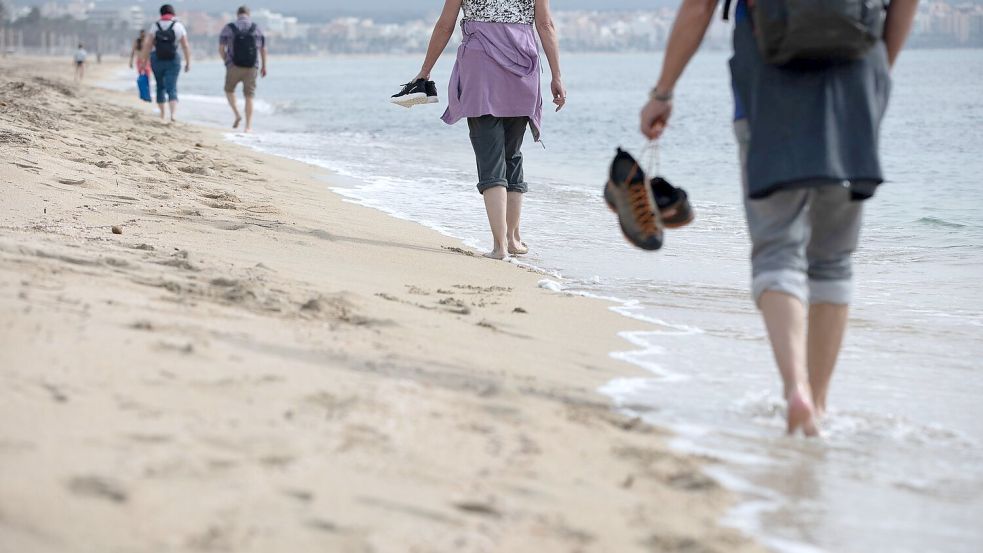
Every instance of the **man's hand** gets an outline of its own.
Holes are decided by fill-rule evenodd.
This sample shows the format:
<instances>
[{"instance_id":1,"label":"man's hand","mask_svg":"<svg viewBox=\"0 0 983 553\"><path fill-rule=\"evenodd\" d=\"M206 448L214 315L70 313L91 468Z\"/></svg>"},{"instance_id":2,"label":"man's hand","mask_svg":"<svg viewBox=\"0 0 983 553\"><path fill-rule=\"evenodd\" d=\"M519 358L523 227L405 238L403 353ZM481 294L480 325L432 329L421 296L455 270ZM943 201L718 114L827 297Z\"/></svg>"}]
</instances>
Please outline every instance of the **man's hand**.
<instances>
[{"instance_id":1,"label":"man's hand","mask_svg":"<svg viewBox=\"0 0 983 553\"><path fill-rule=\"evenodd\" d=\"M558 77L554 77L551 83L551 90L553 97L553 103L557 106L555 111L558 112L565 106L566 100L566 90L560 78Z\"/></svg>"},{"instance_id":2,"label":"man's hand","mask_svg":"<svg viewBox=\"0 0 983 553\"><path fill-rule=\"evenodd\" d=\"M265 78L267 75L267 69L264 65L260 70L260 74L262 78Z\"/></svg>"},{"instance_id":3,"label":"man's hand","mask_svg":"<svg viewBox=\"0 0 983 553\"><path fill-rule=\"evenodd\" d=\"M184 69L185 73L191 72L190 71L190 61L186 61Z\"/></svg>"},{"instance_id":4,"label":"man's hand","mask_svg":"<svg viewBox=\"0 0 983 553\"><path fill-rule=\"evenodd\" d=\"M645 106L641 112L640 117L642 134L651 140L656 140L660 138L668 124L672 111L672 104L671 100L667 101L652 99Z\"/></svg>"}]
</instances>

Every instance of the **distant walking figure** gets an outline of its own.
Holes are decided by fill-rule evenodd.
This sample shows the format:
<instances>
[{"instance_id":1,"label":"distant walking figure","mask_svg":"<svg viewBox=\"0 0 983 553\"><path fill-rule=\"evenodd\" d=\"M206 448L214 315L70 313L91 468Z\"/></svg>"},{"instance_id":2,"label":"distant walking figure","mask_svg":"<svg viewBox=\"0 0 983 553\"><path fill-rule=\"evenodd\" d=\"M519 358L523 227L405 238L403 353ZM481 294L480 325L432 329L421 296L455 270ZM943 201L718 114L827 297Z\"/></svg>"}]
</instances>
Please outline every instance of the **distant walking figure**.
<instances>
[{"instance_id":1,"label":"distant walking figure","mask_svg":"<svg viewBox=\"0 0 983 553\"><path fill-rule=\"evenodd\" d=\"M268 55L265 38L258 26L251 20L249 7L241 6L238 10L236 21L227 25L220 34L219 53L226 65L225 92L230 106L234 114L233 128L237 128L242 120L236 101L235 91L238 84L242 82L245 105L245 132L251 132L255 97L258 76L267 77L267 59Z\"/></svg>"},{"instance_id":2,"label":"distant walking figure","mask_svg":"<svg viewBox=\"0 0 983 553\"><path fill-rule=\"evenodd\" d=\"M141 53L150 64L156 80L156 98L162 121L166 119L165 104L169 104L171 122L175 121L178 101L177 85L181 70L181 56L178 51L179 45L184 57L184 72L190 71L190 48L185 26L175 19L175 9L169 4L165 4L160 9L161 18L150 29L146 35Z\"/></svg>"},{"instance_id":3,"label":"distant walking figure","mask_svg":"<svg viewBox=\"0 0 983 553\"><path fill-rule=\"evenodd\" d=\"M152 100L150 93L149 77L152 73L151 63L143 57L142 52L146 35L146 30L141 30L131 49L129 64L130 69L136 68L138 76L138 87L139 97L146 102L151 102Z\"/></svg>"},{"instance_id":4,"label":"distant walking figure","mask_svg":"<svg viewBox=\"0 0 983 553\"><path fill-rule=\"evenodd\" d=\"M846 329L852 289L852 255L858 244L863 204L883 181L878 148L880 123L887 107L891 84L889 71L907 38L919 0L892 0L884 13L882 4L873 4L860 11L848 3L804 3L794 10L782 5L790 0L739 0L735 13L734 54L730 63L736 109L734 127L740 152L744 203L751 242L752 292L761 311L784 386L788 432L817 436L819 418L825 413L829 386ZM672 112L673 89L700 44L714 14L718 0L683 0L667 46L661 76L640 116L642 134L657 140L665 130Z\"/></svg>"},{"instance_id":5,"label":"distant walking figure","mask_svg":"<svg viewBox=\"0 0 983 553\"><path fill-rule=\"evenodd\" d=\"M79 44L76 52L74 55L74 65L75 69L74 78L77 83L84 79L85 69L88 54L84 48L83 44Z\"/></svg>"},{"instance_id":6,"label":"distant walking figure","mask_svg":"<svg viewBox=\"0 0 983 553\"><path fill-rule=\"evenodd\" d=\"M448 107L442 118L448 125L467 118L477 165L479 191L483 196L493 239L493 250L485 255L496 260L527 253L528 249L522 241L519 229L523 195L528 188L524 178L521 148L526 127L530 127L536 142L540 137L543 102L540 87L540 60L534 29L539 33L552 73L551 91L557 112L565 105L566 92L561 80L558 41L547 0L446 0L440 17L435 26L422 69L414 80L429 79L431 71L453 34L459 14L463 9L462 33L463 37L449 85Z\"/></svg>"}]
</instances>

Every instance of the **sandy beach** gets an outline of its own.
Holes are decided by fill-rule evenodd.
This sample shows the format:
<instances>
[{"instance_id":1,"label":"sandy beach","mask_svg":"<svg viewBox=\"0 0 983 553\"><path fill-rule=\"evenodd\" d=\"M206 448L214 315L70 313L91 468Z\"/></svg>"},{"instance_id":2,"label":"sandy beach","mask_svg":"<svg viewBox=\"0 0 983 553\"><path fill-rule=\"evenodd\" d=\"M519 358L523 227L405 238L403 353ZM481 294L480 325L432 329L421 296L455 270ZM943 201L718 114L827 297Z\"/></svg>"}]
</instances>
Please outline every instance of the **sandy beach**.
<instances>
[{"instance_id":1,"label":"sandy beach","mask_svg":"<svg viewBox=\"0 0 983 553\"><path fill-rule=\"evenodd\" d=\"M703 460L670 453L663 432L616 414L596 389L613 378L638 374L639 369L609 358L609 352L632 347L616 335L632 325L601 301L556 294L536 286L542 275L479 257L433 231L344 201L329 191L332 176L311 166L263 155L226 143L218 131L181 123L164 127L130 96L71 83L68 63L9 58L0 63L0 550L20 553L84 551L379 552L729 552L758 551L758 545L717 523L734 498L701 472Z\"/></svg>"}]
</instances>

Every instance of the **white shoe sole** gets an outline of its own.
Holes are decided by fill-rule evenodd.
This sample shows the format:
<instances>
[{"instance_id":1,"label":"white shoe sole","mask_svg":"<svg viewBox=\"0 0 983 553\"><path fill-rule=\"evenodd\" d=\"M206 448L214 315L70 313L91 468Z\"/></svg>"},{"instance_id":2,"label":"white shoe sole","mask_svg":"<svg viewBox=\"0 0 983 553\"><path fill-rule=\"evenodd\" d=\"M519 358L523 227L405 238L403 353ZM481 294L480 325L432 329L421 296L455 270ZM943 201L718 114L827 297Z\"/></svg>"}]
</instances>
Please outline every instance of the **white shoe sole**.
<instances>
[{"instance_id":1,"label":"white shoe sole","mask_svg":"<svg viewBox=\"0 0 983 553\"><path fill-rule=\"evenodd\" d=\"M436 97L429 97L424 93L415 93L396 98L391 98L390 102L394 104L409 108L417 105L439 103L439 99Z\"/></svg>"}]
</instances>

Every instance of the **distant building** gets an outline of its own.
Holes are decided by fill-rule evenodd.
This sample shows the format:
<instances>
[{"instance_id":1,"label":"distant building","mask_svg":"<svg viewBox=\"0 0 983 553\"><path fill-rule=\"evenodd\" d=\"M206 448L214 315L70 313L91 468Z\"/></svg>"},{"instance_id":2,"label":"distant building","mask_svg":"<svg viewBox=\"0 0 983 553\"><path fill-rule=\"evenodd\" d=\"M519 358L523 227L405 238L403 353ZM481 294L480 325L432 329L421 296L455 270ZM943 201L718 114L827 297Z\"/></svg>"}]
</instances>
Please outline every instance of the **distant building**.
<instances>
[{"instance_id":1,"label":"distant building","mask_svg":"<svg viewBox=\"0 0 983 553\"><path fill-rule=\"evenodd\" d=\"M299 22L298 18L273 12L267 9L261 9L252 12L252 20L262 29L264 33L274 37L278 37L288 39L294 39L299 38L305 34L306 29Z\"/></svg>"},{"instance_id":2,"label":"distant building","mask_svg":"<svg viewBox=\"0 0 983 553\"><path fill-rule=\"evenodd\" d=\"M132 31L142 29L147 23L147 19L144 10L138 6L133 6L128 8L94 8L86 13L86 19L91 24L103 27L108 29Z\"/></svg>"},{"instance_id":3,"label":"distant building","mask_svg":"<svg viewBox=\"0 0 983 553\"><path fill-rule=\"evenodd\" d=\"M216 36L220 34L224 26L235 19L231 14L214 15L198 11L192 11L179 14L179 18L187 28L189 33L195 36Z\"/></svg>"},{"instance_id":4,"label":"distant building","mask_svg":"<svg viewBox=\"0 0 983 553\"><path fill-rule=\"evenodd\" d=\"M90 1L80 0L69 0L62 2L47 2L41 6L40 12L43 17L57 19L68 17L78 20L82 20L86 19L87 13L94 8L94 3Z\"/></svg>"}]
</instances>

